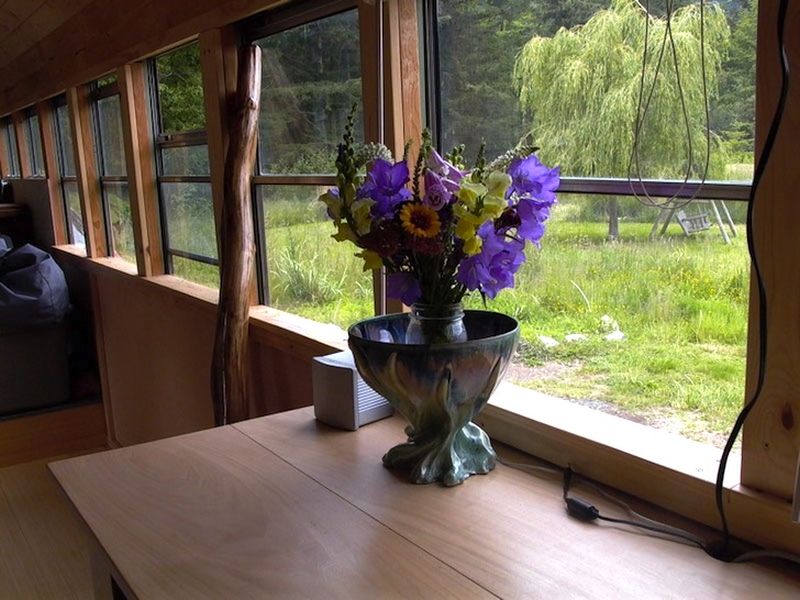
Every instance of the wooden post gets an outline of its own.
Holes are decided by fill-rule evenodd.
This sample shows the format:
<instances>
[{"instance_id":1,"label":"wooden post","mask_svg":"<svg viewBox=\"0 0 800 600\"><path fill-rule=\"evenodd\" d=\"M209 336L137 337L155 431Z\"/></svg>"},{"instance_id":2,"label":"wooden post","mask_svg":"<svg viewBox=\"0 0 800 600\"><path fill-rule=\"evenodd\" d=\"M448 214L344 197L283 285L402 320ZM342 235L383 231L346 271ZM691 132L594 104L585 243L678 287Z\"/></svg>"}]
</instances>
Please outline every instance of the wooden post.
<instances>
[{"instance_id":1,"label":"wooden post","mask_svg":"<svg viewBox=\"0 0 800 600\"><path fill-rule=\"evenodd\" d=\"M42 101L37 104L37 110L39 121L43 157L50 204L50 208L54 239L55 245L68 244L65 207L59 183L60 176L57 159L57 152L55 134L55 108L51 101Z\"/></svg>"},{"instance_id":2,"label":"wooden post","mask_svg":"<svg viewBox=\"0 0 800 600\"><path fill-rule=\"evenodd\" d=\"M108 256L108 252L103 213L102 199L99 181L91 121L91 110L88 87L84 85L71 88L67 91L68 105L72 130L73 146L78 187L84 221L84 231L87 256L92 258Z\"/></svg>"},{"instance_id":3,"label":"wooden post","mask_svg":"<svg viewBox=\"0 0 800 600\"><path fill-rule=\"evenodd\" d=\"M19 175L23 178L30 178L32 175L32 166L30 156L30 152L28 144L28 140L25 134L26 125L25 120L26 118L22 112L18 111L12 115L12 125L15 130L15 135L17 147L20 172Z\"/></svg>"},{"instance_id":4,"label":"wooden post","mask_svg":"<svg viewBox=\"0 0 800 600\"><path fill-rule=\"evenodd\" d=\"M159 211L153 151L154 147L147 105L148 97L145 67L143 63L135 63L117 68L117 80L120 91L121 119L129 187L129 191L138 273L143 276L159 275L164 273L164 263L160 233Z\"/></svg>"},{"instance_id":5,"label":"wooden post","mask_svg":"<svg viewBox=\"0 0 800 600\"><path fill-rule=\"evenodd\" d=\"M249 322L250 288L253 277L255 251L250 182L255 159L261 86L261 50L255 46L245 46L239 53L237 88L228 116L230 139L225 161L223 201L220 232L220 273L221 281L216 333L212 365L212 393L215 423L218 426L248 418L248 406L246 390L247 343Z\"/></svg>"}]
</instances>

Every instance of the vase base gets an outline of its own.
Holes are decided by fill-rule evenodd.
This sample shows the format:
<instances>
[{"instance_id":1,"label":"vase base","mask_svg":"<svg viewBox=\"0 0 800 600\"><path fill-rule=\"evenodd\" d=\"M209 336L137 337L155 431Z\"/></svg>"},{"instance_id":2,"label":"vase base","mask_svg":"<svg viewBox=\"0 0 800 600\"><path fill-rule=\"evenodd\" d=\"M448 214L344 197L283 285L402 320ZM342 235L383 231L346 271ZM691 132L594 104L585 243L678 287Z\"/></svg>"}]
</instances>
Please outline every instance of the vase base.
<instances>
[{"instance_id":1,"label":"vase base","mask_svg":"<svg viewBox=\"0 0 800 600\"><path fill-rule=\"evenodd\" d=\"M407 471L412 482L419 484L426 484L438 481L448 487L458 485L473 474L486 474L496 466L496 456L488 436L482 429L472 423L468 423L452 435L421 440L412 438L407 442L391 449L383 456L383 465L388 468Z\"/></svg>"}]
</instances>

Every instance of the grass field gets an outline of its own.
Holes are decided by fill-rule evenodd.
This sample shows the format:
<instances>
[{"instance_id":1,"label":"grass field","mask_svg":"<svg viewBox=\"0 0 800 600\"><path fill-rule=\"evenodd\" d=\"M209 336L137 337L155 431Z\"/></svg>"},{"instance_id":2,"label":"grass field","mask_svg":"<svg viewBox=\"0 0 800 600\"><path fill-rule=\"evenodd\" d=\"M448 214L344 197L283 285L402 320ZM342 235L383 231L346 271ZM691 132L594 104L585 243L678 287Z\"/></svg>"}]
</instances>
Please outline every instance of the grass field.
<instances>
[{"instance_id":1,"label":"grass field","mask_svg":"<svg viewBox=\"0 0 800 600\"><path fill-rule=\"evenodd\" d=\"M619 240L607 241L607 223L598 219L586 221L584 204L568 200L556 209L541 250L529 250L527 263L519 271L516 289L503 291L488 307L514 316L521 322L522 341L512 377L523 385L682 433L688 437L719 444L735 418L743 398L749 269L743 225L738 226L738 236L725 246L717 228L687 238L674 223L663 238L648 238L655 211L622 203L626 211L636 215L636 221L621 220ZM322 219L318 206L297 198L283 203L275 202L267 213L267 236L271 305L343 328L372 314L372 287L370 274L361 272L361 261L353 256L353 246L331 241L332 225ZM216 284L217 269L184 260L176 268L181 275L206 284ZM607 314L625 335L623 341L607 341L600 320ZM587 340L566 343L566 334L583 333ZM560 345L550 348L540 341L540 335L556 339ZM481 306L480 296L467 299L467 307Z\"/></svg>"}]
</instances>

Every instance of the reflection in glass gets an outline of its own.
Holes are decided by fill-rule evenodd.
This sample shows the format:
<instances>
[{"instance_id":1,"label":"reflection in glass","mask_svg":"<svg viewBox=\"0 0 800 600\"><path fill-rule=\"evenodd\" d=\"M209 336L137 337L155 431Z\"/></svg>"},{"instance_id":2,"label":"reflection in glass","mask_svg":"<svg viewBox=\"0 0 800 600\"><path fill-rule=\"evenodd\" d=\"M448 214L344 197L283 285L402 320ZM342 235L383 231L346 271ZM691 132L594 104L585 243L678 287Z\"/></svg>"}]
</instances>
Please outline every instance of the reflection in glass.
<instances>
[{"instance_id":1,"label":"reflection in glass","mask_svg":"<svg viewBox=\"0 0 800 600\"><path fill-rule=\"evenodd\" d=\"M58 139L61 162L61 176L75 176L74 155L72 136L72 127L69 118L69 110L67 105L62 105L57 107L56 112L56 122L58 130Z\"/></svg>"},{"instance_id":2,"label":"reflection in glass","mask_svg":"<svg viewBox=\"0 0 800 600\"><path fill-rule=\"evenodd\" d=\"M85 245L83 219L77 182L73 181L62 181L62 187L67 211L66 215L70 242L79 245Z\"/></svg>"},{"instance_id":3,"label":"reflection in glass","mask_svg":"<svg viewBox=\"0 0 800 600\"><path fill-rule=\"evenodd\" d=\"M199 43L192 43L160 56L155 59L158 87L161 133L167 133L205 129L205 117L200 62Z\"/></svg>"},{"instance_id":4,"label":"reflection in glass","mask_svg":"<svg viewBox=\"0 0 800 600\"><path fill-rule=\"evenodd\" d=\"M135 262L135 247L130 203L127 183L119 182L105 182L103 186L103 192L105 196L111 230L111 235L114 253L128 261Z\"/></svg>"},{"instance_id":5,"label":"reflection in glass","mask_svg":"<svg viewBox=\"0 0 800 600\"><path fill-rule=\"evenodd\" d=\"M193 176L209 175L209 165L208 150L206 145L194 145L192 146L166 147L161 148L162 168L162 174L166 176L180 176L184 175Z\"/></svg>"},{"instance_id":6,"label":"reflection in glass","mask_svg":"<svg viewBox=\"0 0 800 600\"><path fill-rule=\"evenodd\" d=\"M217 251L211 187L210 183L161 183L161 194L165 215L165 227L169 248L211 258L217 258Z\"/></svg>"},{"instance_id":7,"label":"reflection in glass","mask_svg":"<svg viewBox=\"0 0 800 600\"><path fill-rule=\"evenodd\" d=\"M263 202L270 301L271 306L323 322L334 323L344 329L356 321L373 315L372 272L362 272L363 261L353 256L356 250L351 244L339 243L330 238L335 229L326 214L325 206L316 199L326 188L316 186L258 186L259 201Z\"/></svg>"},{"instance_id":8,"label":"reflection in glass","mask_svg":"<svg viewBox=\"0 0 800 600\"><path fill-rule=\"evenodd\" d=\"M102 175L119 176L126 176L126 167L121 123L120 100L118 95L107 97L97 100L97 106L100 134L100 150L102 155L103 171Z\"/></svg>"},{"instance_id":9,"label":"reflection in glass","mask_svg":"<svg viewBox=\"0 0 800 600\"><path fill-rule=\"evenodd\" d=\"M356 103L359 108L355 131L358 138L362 138L361 111L361 84L357 11L349 11L300 26L259 40L256 44L262 48L262 90L259 139L260 173L333 173L337 146L352 105Z\"/></svg>"}]
</instances>

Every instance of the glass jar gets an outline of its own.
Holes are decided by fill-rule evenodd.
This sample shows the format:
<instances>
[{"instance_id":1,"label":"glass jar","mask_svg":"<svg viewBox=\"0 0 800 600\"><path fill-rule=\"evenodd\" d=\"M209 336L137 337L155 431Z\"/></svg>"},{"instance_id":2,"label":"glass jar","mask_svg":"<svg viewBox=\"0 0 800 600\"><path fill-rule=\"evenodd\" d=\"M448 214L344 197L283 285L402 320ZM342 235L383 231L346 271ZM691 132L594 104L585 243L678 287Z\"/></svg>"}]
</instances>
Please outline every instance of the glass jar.
<instances>
[{"instance_id":1,"label":"glass jar","mask_svg":"<svg viewBox=\"0 0 800 600\"><path fill-rule=\"evenodd\" d=\"M464 313L463 305L459 303L446 305L436 305L420 303L416 303L411 306L410 318L405 340L407 344L436 344L466 341L468 337L463 321Z\"/></svg>"}]
</instances>

